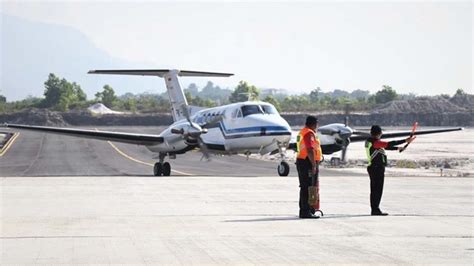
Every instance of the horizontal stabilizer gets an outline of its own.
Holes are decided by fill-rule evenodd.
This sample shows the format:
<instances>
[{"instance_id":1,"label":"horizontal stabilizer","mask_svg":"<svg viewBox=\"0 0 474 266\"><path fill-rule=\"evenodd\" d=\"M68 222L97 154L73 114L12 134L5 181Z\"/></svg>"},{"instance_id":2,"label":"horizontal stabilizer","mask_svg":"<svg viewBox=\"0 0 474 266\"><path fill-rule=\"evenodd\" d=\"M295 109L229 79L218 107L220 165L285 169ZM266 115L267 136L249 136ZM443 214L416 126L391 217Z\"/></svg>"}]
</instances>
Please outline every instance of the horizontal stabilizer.
<instances>
[{"instance_id":1,"label":"horizontal stabilizer","mask_svg":"<svg viewBox=\"0 0 474 266\"><path fill-rule=\"evenodd\" d=\"M204 72L200 71L177 70L165 69L139 69L129 70L123 69L125 70L90 70L87 74L104 74L127 75L151 76L163 77L166 74L171 73L175 73L179 76L184 76L205 77L228 77L234 75L230 73Z\"/></svg>"}]
</instances>

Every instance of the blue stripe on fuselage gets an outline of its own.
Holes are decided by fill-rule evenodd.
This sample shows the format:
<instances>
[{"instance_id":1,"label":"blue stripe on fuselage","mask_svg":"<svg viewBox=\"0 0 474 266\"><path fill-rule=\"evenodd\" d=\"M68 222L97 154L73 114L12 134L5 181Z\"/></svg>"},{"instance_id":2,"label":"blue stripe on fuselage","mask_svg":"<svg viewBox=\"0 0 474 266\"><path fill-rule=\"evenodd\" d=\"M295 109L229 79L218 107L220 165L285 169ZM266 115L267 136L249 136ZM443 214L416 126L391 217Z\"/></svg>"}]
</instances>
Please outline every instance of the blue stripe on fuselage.
<instances>
[{"instance_id":1,"label":"blue stripe on fuselage","mask_svg":"<svg viewBox=\"0 0 474 266\"><path fill-rule=\"evenodd\" d=\"M241 128L227 129L222 121L218 123L218 124L214 126L209 128L219 127L225 139L230 138L250 137L278 135L291 135L291 133L286 127L280 126L272 126L250 127Z\"/></svg>"}]
</instances>

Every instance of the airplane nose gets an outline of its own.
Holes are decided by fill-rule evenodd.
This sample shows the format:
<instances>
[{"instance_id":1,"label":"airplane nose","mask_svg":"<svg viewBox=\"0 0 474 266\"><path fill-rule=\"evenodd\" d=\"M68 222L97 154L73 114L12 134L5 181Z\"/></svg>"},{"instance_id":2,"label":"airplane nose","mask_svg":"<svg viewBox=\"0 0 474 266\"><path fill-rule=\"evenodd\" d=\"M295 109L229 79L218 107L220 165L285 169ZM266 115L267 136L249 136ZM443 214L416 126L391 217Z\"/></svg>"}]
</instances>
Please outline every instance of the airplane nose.
<instances>
[{"instance_id":1,"label":"airplane nose","mask_svg":"<svg viewBox=\"0 0 474 266\"><path fill-rule=\"evenodd\" d=\"M273 134L280 135L291 135L291 128L287 122L283 118L279 119L275 118L270 119L266 117L259 118L255 117L253 122L256 127L260 127L262 135L269 135Z\"/></svg>"}]
</instances>

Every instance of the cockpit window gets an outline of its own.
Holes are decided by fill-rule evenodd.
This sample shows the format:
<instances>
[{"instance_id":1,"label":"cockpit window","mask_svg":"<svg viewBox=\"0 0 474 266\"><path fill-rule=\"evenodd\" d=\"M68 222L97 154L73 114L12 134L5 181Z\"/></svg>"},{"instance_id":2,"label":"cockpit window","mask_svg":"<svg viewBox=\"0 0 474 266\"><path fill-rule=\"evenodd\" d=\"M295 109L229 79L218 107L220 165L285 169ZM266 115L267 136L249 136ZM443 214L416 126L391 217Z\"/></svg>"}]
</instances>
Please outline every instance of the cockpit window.
<instances>
[{"instance_id":1,"label":"cockpit window","mask_svg":"<svg viewBox=\"0 0 474 266\"><path fill-rule=\"evenodd\" d=\"M263 112L260 106L258 105L245 105L241 107L242 113L244 117L249 116L247 115L259 114L263 114Z\"/></svg>"},{"instance_id":2,"label":"cockpit window","mask_svg":"<svg viewBox=\"0 0 474 266\"><path fill-rule=\"evenodd\" d=\"M271 105L261 105L262 108L265 114L278 114L277 110Z\"/></svg>"}]
</instances>

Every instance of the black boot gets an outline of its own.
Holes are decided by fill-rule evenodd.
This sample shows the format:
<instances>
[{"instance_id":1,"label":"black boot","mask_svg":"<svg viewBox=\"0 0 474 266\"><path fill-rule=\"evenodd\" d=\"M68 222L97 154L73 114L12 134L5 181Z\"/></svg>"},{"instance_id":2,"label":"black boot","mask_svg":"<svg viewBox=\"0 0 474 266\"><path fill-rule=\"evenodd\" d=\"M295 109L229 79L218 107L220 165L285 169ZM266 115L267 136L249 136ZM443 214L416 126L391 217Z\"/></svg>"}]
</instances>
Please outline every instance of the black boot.
<instances>
[{"instance_id":1,"label":"black boot","mask_svg":"<svg viewBox=\"0 0 474 266\"><path fill-rule=\"evenodd\" d=\"M371 215L376 216L386 216L389 214L387 213L382 212L379 208L376 209L372 209L371 214Z\"/></svg>"},{"instance_id":2,"label":"black boot","mask_svg":"<svg viewBox=\"0 0 474 266\"><path fill-rule=\"evenodd\" d=\"M320 218L319 216L315 215L309 211L300 211L299 214L299 218L304 219L316 219Z\"/></svg>"}]
</instances>

